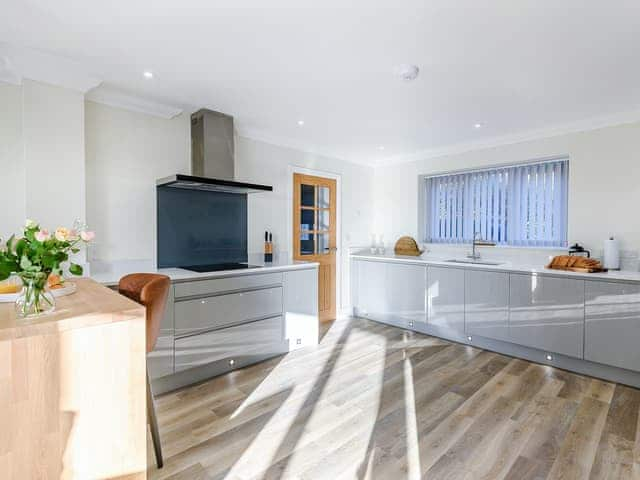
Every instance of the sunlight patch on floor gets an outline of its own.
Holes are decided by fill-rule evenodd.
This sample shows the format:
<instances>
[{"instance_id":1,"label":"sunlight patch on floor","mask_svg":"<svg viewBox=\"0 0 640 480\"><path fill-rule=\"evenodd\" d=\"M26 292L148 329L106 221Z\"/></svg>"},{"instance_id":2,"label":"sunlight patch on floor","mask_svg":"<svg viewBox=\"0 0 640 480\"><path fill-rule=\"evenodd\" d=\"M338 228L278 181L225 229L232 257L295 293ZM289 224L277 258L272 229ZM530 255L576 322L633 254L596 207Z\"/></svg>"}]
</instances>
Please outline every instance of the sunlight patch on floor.
<instances>
[{"instance_id":1,"label":"sunlight patch on floor","mask_svg":"<svg viewBox=\"0 0 640 480\"><path fill-rule=\"evenodd\" d=\"M407 480L421 479L421 474L419 444L417 425L417 417L415 407L415 396L412 364L410 358L403 359L404 375L405 416L406 434L407 456L408 469L407 474Z\"/></svg>"},{"instance_id":2,"label":"sunlight patch on floor","mask_svg":"<svg viewBox=\"0 0 640 480\"><path fill-rule=\"evenodd\" d=\"M286 357L255 389L232 414L230 418L238 417L252 405L273 394L276 389L292 388L291 394L262 428L228 472L225 478L242 478L246 475L257 472L263 472L280 460L284 452L293 452L280 466L279 475L296 474L314 466L309 464L309 453L317 454L319 450L331 451L336 447L331 439L340 433L335 431L335 417L352 417L353 448L361 449L363 460L366 453L367 441L374 429L384 380L384 367L386 352L386 339L382 336L355 330L346 330L350 325L346 322L336 322L324 338L323 352L326 356L322 362L296 372L288 371ZM341 355L346 351L362 347L363 342L369 350L366 362L366 368L377 372L376 376L371 378L371 387L364 395L354 392L353 398L341 397L344 402L339 405L329 401L338 392L348 390L350 383L344 379L345 375L354 376L359 369L365 370L364 366L350 364L355 361L351 355ZM372 342L366 341L370 335ZM301 354L293 351L292 355Z\"/></svg>"}]
</instances>

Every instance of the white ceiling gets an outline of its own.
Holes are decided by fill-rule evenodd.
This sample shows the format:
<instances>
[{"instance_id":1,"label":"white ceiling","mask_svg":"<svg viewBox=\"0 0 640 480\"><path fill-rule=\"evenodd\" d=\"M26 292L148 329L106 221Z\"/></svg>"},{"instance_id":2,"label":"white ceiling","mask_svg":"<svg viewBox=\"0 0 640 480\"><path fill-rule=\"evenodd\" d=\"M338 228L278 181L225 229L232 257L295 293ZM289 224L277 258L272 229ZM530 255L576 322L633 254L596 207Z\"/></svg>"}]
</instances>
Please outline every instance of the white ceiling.
<instances>
[{"instance_id":1,"label":"white ceiling","mask_svg":"<svg viewBox=\"0 0 640 480\"><path fill-rule=\"evenodd\" d=\"M3 3L0 19L0 41L39 49L75 60L106 84L154 100L189 109L206 107L235 115L237 128L244 134L325 153L353 161L375 163L381 160L565 124L594 117L636 111L640 108L640 2L616 0L431 0L378 1L374 0L307 0L285 1L247 0L15 0ZM392 74L395 66L402 63L416 63L422 70L417 80L407 84ZM155 73L151 81L142 76L145 69Z\"/></svg>"}]
</instances>

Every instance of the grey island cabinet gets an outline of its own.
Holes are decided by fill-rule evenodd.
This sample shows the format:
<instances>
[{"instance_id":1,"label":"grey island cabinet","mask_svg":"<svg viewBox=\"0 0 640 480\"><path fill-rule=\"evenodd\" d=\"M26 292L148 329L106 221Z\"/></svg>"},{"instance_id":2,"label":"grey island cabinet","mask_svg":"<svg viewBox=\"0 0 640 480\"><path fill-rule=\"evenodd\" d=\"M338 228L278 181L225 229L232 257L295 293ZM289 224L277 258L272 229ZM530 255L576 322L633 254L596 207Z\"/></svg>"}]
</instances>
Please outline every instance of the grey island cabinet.
<instances>
[{"instance_id":1,"label":"grey island cabinet","mask_svg":"<svg viewBox=\"0 0 640 480\"><path fill-rule=\"evenodd\" d=\"M156 348L147 357L148 370L157 394L178 388L300 348L318 343L318 267L316 263L282 262L260 268L199 274L179 269L160 269L156 273L167 274L172 280L166 310ZM103 283L115 285L107 279Z\"/></svg>"},{"instance_id":2,"label":"grey island cabinet","mask_svg":"<svg viewBox=\"0 0 640 480\"><path fill-rule=\"evenodd\" d=\"M351 254L351 289L354 315L412 330L618 382L640 387L640 272L616 272L589 274L557 271L506 262L494 265L453 262L449 259L387 255Z\"/></svg>"}]
</instances>

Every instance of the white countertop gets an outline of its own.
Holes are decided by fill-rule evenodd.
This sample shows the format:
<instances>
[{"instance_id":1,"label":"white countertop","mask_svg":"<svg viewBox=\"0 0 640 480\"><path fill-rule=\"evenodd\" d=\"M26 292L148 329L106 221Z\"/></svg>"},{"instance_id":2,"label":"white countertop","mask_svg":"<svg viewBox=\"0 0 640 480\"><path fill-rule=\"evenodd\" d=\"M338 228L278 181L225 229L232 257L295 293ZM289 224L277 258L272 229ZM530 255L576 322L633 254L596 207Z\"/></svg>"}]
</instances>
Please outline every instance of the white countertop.
<instances>
[{"instance_id":1,"label":"white countertop","mask_svg":"<svg viewBox=\"0 0 640 480\"><path fill-rule=\"evenodd\" d=\"M508 261L502 262L498 265L486 265L474 263L456 263L446 261L451 259L468 260L463 257L441 256L428 253L422 255L418 257L396 255L392 253L386 254L372 254L366 251L352 253L351 257L374 260L391 261L401 263L428 264L428 265L476 269L517 273L538 274L585 279L604 280L620 282L635 282L640 283L640 272L634 271L613 271L598 273L583 273L551 269L546 268L542 265L521 264L513 261ZM497 262L501 261L494 258L486 259L486 261Z\"/></svg>"},{"instance_id":2,"label":"white countertop","mask_svg":"<svg viewBox=\"0 0 640 480\"><path fill-rule=\"evenodd\" d=\"M316 268L319 263L313 262L296 261L285 259L274 259L274 262L266 263L250 257L249 263L260 267L241 270L230 270L200 273L178 268L156 268L152 261L125 261L109 263L92 263L90 277L95 281L108 286L116 285L122 276L132 273L157 273L169 276L171 280L176 282L244 275L250 275L300 269Z\"/></svg>"}]
</instances>

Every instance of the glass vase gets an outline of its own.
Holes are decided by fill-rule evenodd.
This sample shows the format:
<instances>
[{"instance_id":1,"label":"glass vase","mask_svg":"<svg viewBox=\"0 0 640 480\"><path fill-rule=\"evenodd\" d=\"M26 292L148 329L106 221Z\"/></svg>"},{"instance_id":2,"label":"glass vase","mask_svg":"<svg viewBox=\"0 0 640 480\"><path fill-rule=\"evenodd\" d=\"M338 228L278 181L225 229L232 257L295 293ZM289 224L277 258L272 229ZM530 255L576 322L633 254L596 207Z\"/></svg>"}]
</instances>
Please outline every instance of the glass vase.
<instances>
[{"instance_id":1,"label":"glass vase","mask_svg":"<svg viewBox=\"0 0 640 480\"><path fill-rule=\"evenodd\" d=\"M17 315L23 318L39 316L49 313L55 310L55 300L51 292L46 290L46 275L43 279L38 277L34 278L30 277L22 277L23 284L23 288L18 298L15 303L15 310Z\"/></svg>"}]
</instances>

